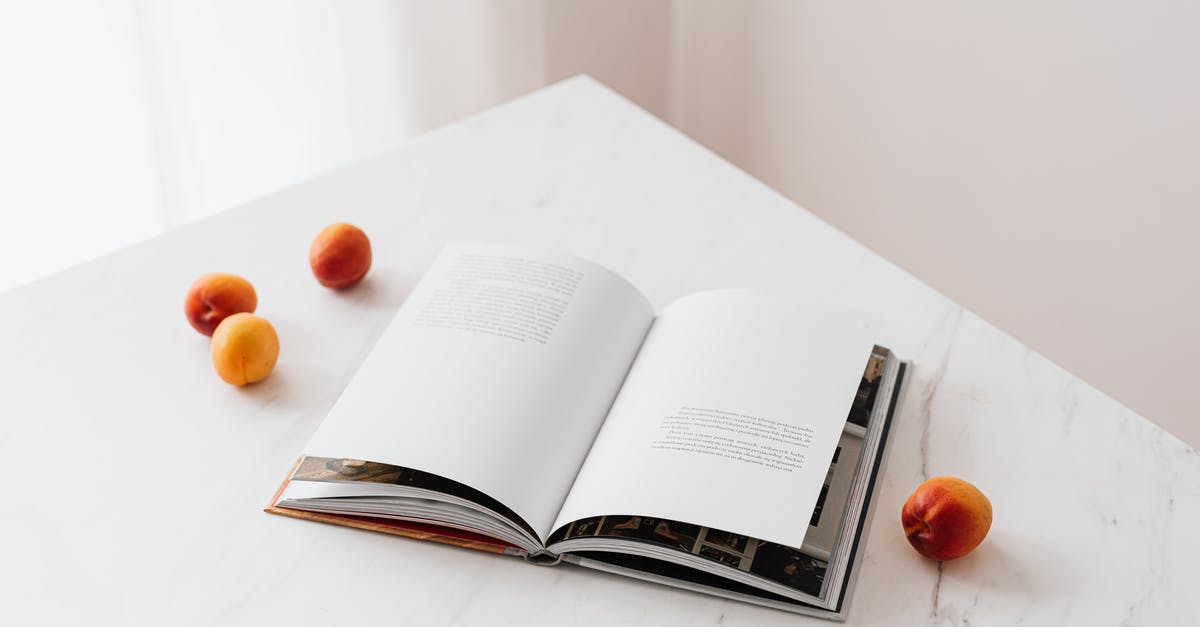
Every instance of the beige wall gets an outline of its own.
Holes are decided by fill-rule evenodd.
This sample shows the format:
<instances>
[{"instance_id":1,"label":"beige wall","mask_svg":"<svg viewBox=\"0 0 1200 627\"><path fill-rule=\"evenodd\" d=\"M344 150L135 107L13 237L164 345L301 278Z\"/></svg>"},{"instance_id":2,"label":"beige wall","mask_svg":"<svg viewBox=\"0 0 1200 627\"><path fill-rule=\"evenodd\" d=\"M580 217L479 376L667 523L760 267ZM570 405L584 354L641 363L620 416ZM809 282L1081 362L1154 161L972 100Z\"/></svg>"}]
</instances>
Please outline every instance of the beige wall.
<instances>
[{"instance_id":1,"label":"beige wall","mask_svg":"<svg viewBox=\"0 0 1200 627\"><path fill-rule=\"evenodd\" d=\"M1112 396L1193 443L1200 445L1200 416L1189 399L1200 329L1194 321L1200 300L1200 51L1200 4L1156 0L1140 3L1096 2L847 2L678 2L675 9L670 116L674 124L856 238Z\"/></svg>"},{"instance_id":2,"label":"beige wall","mask_svg":"<svg viewBox=\"0 0 1200 627\"><path fill-rule=\"evenodd\" d=\"M544 0L544 53L546 60L546 82L553 82L582 73L590 74L620 92L629 95L640 105L661 118L667 117L670 94L670 42L672 7L667 1L623 0Z\"/></svg>"},{"instance_id":3,"label":"beige wall","mask_svg":"<svg viewBox=\"0 0 1200 627\"><path fill-rule=\"evenodd\" d=\"M653 3L618 2L619 11L599 10L599 2L550 2L546 25L550 78L589 72L1087 381L1189 441L1200 446L1200 417L1189 404L1191 354L1200 348L1200 328L1191 320L1200 307L1200 253L1194 243L1200 228L1200 50L1193 27L1200 22L1200 5L1180 2L832 2L679 0Z\"/></svg>"}]
</instances>

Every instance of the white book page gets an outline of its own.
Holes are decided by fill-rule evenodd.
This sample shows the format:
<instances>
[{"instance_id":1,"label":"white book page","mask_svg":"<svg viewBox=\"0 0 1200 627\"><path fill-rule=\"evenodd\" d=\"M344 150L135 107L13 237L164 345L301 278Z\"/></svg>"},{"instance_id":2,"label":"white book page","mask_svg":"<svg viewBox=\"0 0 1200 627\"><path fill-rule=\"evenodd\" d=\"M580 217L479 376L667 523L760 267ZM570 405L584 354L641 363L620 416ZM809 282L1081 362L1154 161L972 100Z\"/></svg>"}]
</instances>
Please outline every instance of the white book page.
<instances>
[{"instance_id":1,"label":"white book page","mask_svg":"<svg viewBox=\"0 0 1200 627\"><path fill-rule=\"evenodd\" d=\"M413 468L458 481L495 498L523 518L544 539L653 319L653 309L644 296L624 280L601 266L570 256L505 245L460 243L447 246L418 284L305 449L307 455L365 460Z\"/></svg>"},{"instance_id":2,"label":"white book page","mask_svg":"<svg viewBox=\"0 0 1200 627\"><path fill-rule=\"evenodd\" d=\"M557 519L555 528L583 518L605 515L634 515L658 517L715 528L800 548L827 471L873 345L872 321L865 314L804 301L782 294L745 290L723 290L690 295L669 305L657 318Z\"/></svg>"}]
</instances>

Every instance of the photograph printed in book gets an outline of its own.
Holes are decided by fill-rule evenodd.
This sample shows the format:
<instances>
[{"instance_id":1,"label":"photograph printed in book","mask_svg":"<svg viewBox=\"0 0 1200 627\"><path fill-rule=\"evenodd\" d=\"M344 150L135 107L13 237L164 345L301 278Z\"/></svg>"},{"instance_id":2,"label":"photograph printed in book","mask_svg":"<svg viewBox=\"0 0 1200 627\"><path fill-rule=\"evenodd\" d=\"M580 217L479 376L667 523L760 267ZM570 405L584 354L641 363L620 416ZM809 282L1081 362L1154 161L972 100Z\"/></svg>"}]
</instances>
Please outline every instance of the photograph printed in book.
<instances>
[{"instance_id":1,"label":"photograph printed in book","mask_svg":"<svg viewBox=\"0 0 1200 627\"><path fill-rule=\"evenodd\" d=\"M551 540L565 540L586 536L627 538L693 554L728 567L751 573L813 595L819 594L827 566L826 562L804 554L799 550L725 531L659 518L623 515L619 516L602 516L575 521Z\"/></svg>"},{"instance_id":2,"label":"photograph printed in book","mask_svg":"<svg viewBox=\"0 0 1200 627\"><path fill-rule=\"evenodd\" d=\"M514 522L519 524L532 534L536 535L531 528L521 517L498 501L475 489L455 481L436 475L411 468L360 460L305 456L289 479L302 481L360 482L410 486L459 497L484 506Z\"/></svg>"}]
</instances>

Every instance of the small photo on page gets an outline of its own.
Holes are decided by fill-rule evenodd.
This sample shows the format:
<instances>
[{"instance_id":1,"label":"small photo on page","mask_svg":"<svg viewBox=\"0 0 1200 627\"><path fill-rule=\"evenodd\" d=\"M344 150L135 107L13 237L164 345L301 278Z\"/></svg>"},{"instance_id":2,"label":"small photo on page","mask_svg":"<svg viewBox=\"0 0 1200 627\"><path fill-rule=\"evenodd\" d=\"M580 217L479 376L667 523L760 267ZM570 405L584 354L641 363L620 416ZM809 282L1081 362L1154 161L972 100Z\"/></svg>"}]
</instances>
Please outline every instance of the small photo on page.
<instances>
[{"instance_id":1,"label":"small photo on page","mask_svg":"<svg viewBox=\"0 0 1200 627\"><path fill-rule=\"evenodd\" d=\"M819 595L827 567L827 563L804 554L793 548L769 542L760 542L749 571L765 578L814 596Z\"/></svg>"},{"instance_id":2,"label":"small photo on page","mask_svg":"<svg viewBox=\"0 0 1200 627\"><path fill-rule=\"evenodd\" d=\"M565 535L564 539L586 536L594 536L598 532L604 517L599 517L585 519L572 523Z\"/></svg>"},{"instance_id":3,"label":"small photo on page","mask_svg":"<svg viewBox=\"0 0 1200 627\"><path fill-rule=\"evenodd\" d=\"M883 350L876 347L869 359L862 377L848 416L848 422L864 428L868 425L877 392L882 379L882 375L889 356Z\"/></svg>"},{"instance_id":4,"label":"small photo on page","mask_svg":"<svg viewBox=\"0 0 1200 627\"><path fill-rule=\"evenodd\" d=\"M730 553L707 545L700 547L699 555L712 560L735 568L742 569L743 562L748 562L747 558L739 554Z\"/></svg>"},{"instance_id":5,"label":"small photo on page","mask_svg":"<svg viewBox=\"0 0 1200 627\"><path fill-rule=\"evenodd\" d=\"M397 485L416 485L417 481L415 471L407 468L361 460L305 456L293 475L291 479L317 481L356 481Z\"/></svg>"},{"instance_id":6,"label":"small photo on page","mask_svg":"<svg viewBox=\"0 0 1200 627\"><path fill-rule=\"evenodd\" d=\"M705 527L700 533L698 555L739 569L744 571L748 571L753 561L759 540L742 535Z\"/></svg>"},{"instance_id":7,"label":"small photo on page","mask_svg":"<svg viewBox=\"0 0 1200 627\"><path fill-rule=\"evenodd\" d=\"M688 552L693 552L696 543L700 528L696 525L660 519L656 519L651 539L655 543Z\"/></svg>"},{"instance_id":8,"label":"small photo on page","mask_svg":"<svg viewBox=\"0 0 1200 627\"><path fill-rule=\"evenodd\" d=\"M631 538L648 539L652 532L653 524L657 520L639 516L606 516L602 524L598 535L627 537Z\"/></svg>"},{"instance_id":9,"label":"small photo on page","mask_svg":"<svg viewBox=\"0 0 1200 627\"><path fill-rule=\"evenodd\" d=\"M744 551L747 545L748 539L746 536L738 535L723 531L713 529L709 529L704 539L707 544L713 545L721 548L738 552Z\"/></svg>"}]
</instances>

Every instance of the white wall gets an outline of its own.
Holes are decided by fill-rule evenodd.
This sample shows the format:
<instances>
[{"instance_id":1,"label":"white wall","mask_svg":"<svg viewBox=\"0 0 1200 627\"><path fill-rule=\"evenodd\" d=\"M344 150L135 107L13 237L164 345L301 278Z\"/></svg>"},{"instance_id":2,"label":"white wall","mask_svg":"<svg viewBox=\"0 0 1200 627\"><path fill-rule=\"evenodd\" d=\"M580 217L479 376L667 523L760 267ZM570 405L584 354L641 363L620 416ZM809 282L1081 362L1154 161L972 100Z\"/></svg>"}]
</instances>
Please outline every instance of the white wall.
<instances>
[{"instance_id":1,"label":"white wall","mask_svg":"<svg viewBox=\"0 0 1200 627\"><path fill-rule=\"evenodd\" d=\"M117 247L158 233L164 225L158 209L157 177L142 88L136 17L128 2L121 0L69 3L0 3L0 226L0 290L81 262Z\"/></svg>"}]
</instances>

